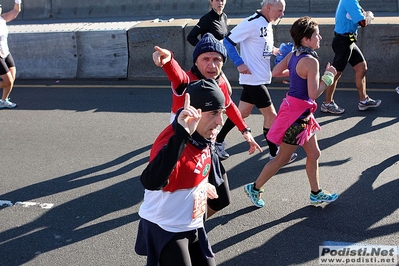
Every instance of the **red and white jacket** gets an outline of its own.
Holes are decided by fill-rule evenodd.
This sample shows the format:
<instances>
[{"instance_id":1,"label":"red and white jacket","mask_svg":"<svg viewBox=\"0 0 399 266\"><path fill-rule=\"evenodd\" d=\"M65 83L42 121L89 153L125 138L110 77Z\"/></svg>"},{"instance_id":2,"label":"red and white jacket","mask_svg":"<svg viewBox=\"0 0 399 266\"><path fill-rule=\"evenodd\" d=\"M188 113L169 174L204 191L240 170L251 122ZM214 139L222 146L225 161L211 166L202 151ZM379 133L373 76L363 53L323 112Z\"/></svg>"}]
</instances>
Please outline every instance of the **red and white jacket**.
<instances>
[{"instance_id":1,"label":"red and white jacket","mask_svg":"<svg viewBox=\"0 0 399 266\"><path fill-rule=\"evenodd\" d=\"M145 188L144 201L140 207L139 213L140 217L158 225L163 229L169 232L181 232L188 231L203 227L203 216L206 210L208 177L211 170L212 161L209 146L200 149L189 142L190 136L183 127L176 123L176 130L171 123L158 137L155 141L151 150L149 163L141 175L141 182Z\"/></svg>"}]
</instances>

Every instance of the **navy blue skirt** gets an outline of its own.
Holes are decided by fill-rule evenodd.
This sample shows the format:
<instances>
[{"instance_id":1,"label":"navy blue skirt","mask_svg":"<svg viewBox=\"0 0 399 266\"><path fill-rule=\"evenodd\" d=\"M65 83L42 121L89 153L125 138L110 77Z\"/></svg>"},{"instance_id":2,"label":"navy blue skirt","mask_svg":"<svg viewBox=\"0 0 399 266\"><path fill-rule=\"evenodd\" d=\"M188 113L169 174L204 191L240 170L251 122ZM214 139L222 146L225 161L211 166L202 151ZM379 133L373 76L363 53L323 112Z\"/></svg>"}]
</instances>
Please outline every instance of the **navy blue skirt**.
<instances>
[{"instance_id":1,"label":"navy blue skirt","mask_svg":"<svg viewBox=\"0 0 399 266\"><path fill-rule=\"evenodd\" d=\"M166 231L160 227L156 224L142 218L139 223L139 225L135 247L135 252L139 255L147 256L147 266L157 266L159 261L160 255L164 247L173 237L176 233ZM200 245L204 258L213 258L214 254L212 251L205 229L202 227L195 230L197 234Z\"/></svg>"}]
</instances>

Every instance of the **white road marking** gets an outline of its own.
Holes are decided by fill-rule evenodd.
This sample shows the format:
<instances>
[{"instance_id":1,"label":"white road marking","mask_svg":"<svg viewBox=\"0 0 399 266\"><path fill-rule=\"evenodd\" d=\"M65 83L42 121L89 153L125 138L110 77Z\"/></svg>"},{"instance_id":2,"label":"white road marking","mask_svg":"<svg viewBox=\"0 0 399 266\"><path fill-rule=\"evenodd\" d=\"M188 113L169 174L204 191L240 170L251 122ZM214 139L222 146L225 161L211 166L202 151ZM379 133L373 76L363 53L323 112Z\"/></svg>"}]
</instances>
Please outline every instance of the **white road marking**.
<instances>
[{"instance_id":1,"label":"white road marking","mask_svg":"<svg viewBox=\"0 0 399 266\"><path fill-rule=\"evenodd\" d=\"M43 209L49 209L53 207L55 205L52 203L47 203L29 202L22 202L18 201L13 204L11 201L5 200L0 200L0 206L11 206L20 205L23 207L39 206L40 207Z\"/></svg>"},{"instance_id":2,"label":"white road marking","mask_svg":"<svg viewBox=\"0 0 399 266\"><path fill-rule=\"evenodd\" d=\"M1 200L0 201L0 206L12 206L13 205L11 201Z\"/></svg>"}]
</instances>

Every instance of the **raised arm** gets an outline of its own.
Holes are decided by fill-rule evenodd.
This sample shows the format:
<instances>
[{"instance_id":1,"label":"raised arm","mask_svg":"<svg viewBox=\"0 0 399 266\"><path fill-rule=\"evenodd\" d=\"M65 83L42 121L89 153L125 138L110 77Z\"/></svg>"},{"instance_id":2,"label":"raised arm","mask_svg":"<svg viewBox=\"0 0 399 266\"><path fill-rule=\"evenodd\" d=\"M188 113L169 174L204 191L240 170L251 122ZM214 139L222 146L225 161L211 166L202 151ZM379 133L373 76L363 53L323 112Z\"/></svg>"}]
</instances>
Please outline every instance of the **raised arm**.
<instances>
[{"instance_id":1,"label":"raised arm","mask_svg":"<svg viewBox=\"0 0 399 266\"><path fill-rule=\"evenodd\" d=\"M189 78L187 74L173 57L173 53L166 49L162 48L158 46L154 46L155 51L152 55L154 64L160 67L162 67L165 73L172 84L172 88L175 94L182 95L189 81Z\"/></svg>"},{"instance_id":2,"label":"raised arm","mask_svg":"<svg viewBox=\"0 0 399 266\"><path fill-rule=\"evenodd\" d=\"M14 8L11 10L1 15L3 19L7 22L11 21L17 17L21 10L21 0L15 0Z\"/></svg>"}]
</instances>

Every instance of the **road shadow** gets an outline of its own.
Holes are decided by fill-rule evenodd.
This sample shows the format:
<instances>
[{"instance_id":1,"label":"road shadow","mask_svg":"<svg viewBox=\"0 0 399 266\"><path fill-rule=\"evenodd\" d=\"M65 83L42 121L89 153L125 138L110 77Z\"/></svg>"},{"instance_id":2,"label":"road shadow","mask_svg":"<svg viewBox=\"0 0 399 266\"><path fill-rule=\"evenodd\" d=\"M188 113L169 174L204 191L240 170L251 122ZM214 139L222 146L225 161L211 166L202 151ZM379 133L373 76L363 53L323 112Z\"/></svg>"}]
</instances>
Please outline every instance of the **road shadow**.
<instances>
[{"instance_id":1,"label":"road shadow","mask_svg":"<svg viewBox=\"0 0 399 266\"><path fill-rule=\"evenodd\" d=\"M119 88L120 87L112 88L112 86L105 88L95 88L91 87L87 88L55 87L47 88L43 87L35 88L29 88L23 87L15 88L11 94L12 100L18 103L17 110L72 110L78 112L92 111L97 112L114 112L127 113L131 112L138 113L165 112L170 112L172 97L170 89L162 89L153 88L149 89ZM35 94L30 91L35 89Z\"/></svg>"},{"instance_id":2,"label":"road shadow","mask_svg":"<svg viewBox=\"0 0 399 266\"><path fill-rule=\"evenodd\" d=\"M372 226L396 211L399 207L399 199L395 196L399 188L399 178L374 189L372 185L377 179L380 174L388 168L396 165L399 161L399 154L386 159L362 172L357 182L342 193L337 201L322 208L307 206L293 212L284 217L240 233L213 245L214 252L218 252L236 243L249 239L256 234L260 234L278 224L298 219L302 220L277 234L265 243L256 248L242 253L229 260L218 265L244 265L243 263L250 265L289 265L304 264L318 258L318 247L326 241L335 242L363 243L374 238L399 232L399 223L395 223L381 226Z\"/></svg>"},{"instance_id":3,"label":"road shadow","mask_svg":"<svg viewBox=\"0 0 399 266\"><path fill-rule=\"evenodd\" d=\"M131 207L141 202L144 194L137 191L144 192L138 176L132 176L131 178L114 183L107 187L93 191L95 189L88 189L93 192L76 197L69 201L48 210L38 218L22 225L0 232L0 255L3 265L21 265L28 262L41 254L76 243L133 222L139 219L138 213L134 213L126 215L115 214ZM32 199L48 196L69 191L78 188L88 186L96 187L96 183L110 179L115 179L124 174L128 173L138 167L148 163L148 157L131 162L129 161L149 150L151 146L149 145L128 153L106 163L46 181L42 182L0 195L0 199L8 199L14 201L28 201ZM116 218L109 218L109 214L114 214ZM3 209L13 207L1 207Z\"/></svg>"}]
</instances>

